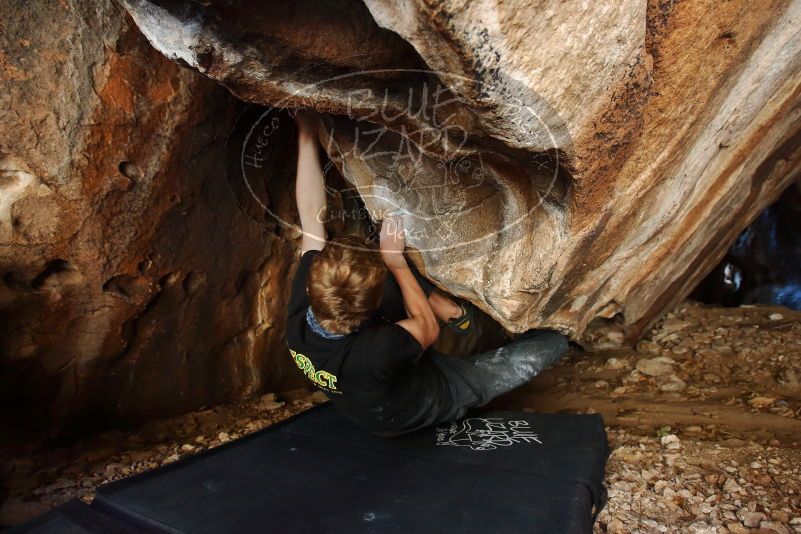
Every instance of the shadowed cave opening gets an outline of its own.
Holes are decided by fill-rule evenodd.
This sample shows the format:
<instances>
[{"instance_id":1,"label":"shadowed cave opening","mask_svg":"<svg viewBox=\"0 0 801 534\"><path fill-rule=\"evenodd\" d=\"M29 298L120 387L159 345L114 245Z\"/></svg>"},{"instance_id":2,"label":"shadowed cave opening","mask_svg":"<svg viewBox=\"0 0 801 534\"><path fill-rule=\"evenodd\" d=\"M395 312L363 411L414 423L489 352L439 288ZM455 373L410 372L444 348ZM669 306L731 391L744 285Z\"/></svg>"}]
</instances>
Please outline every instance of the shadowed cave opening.
<instances>
[{"instance_id":1,"label":"shadowed cave opening","mask_svg":"<svg viewBox=\"0 0 801 534\"><path fill-rule=\"evenodd\" d=\"M753 222L737 237L724 258L699 284L690 297L702 302L733 307L742 305L761 304L775 304L801 311L801 210L801 182L796 182L788 187L775 203L765 208Z\"/></svg>"}]
</instances>

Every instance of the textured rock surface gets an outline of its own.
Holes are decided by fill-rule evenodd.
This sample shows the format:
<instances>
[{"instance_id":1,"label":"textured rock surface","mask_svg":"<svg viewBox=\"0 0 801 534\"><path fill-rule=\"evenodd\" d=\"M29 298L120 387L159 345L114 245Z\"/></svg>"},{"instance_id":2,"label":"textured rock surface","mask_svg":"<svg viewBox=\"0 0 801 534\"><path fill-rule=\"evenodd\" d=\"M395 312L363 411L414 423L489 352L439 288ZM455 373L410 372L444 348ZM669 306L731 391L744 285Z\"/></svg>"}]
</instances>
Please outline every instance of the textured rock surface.
<instances>
[{"instance_id":1,"label":"textured rock surface","mask_svg":"<svg viewBox=\"0 0 801 534\"><path fill-rule=\"evenodd\" d=\"M801 54L801 0L702 2L665 0L596 2L448 1L425 2L344 0L315 3L313 8L286 1L272 3L268 11L255 2L212 2L187 5L167 0L123 0L147 38L164 54L223 83L243 99L278 106L308 105L337 115L326 124L328 154L373 210L403 207L417 261L437 283L476 302L513 331L542 326L555 327L579 338L594 319L633 339L667 308L687 294L720 259L739 232L798 175Z\"/></svg>"},{"instance_id":2,"label":"textured rock surface","mask_svg":"<svg viewBox=\"0 0 801 534\"><path fill-rule=\"evenodd\" d=\"M133 420L180 412L251 394L265 384L276 385L289 373L283 342L284 283L295 257L295 246L249 220L237 207L225 181L225 138L235 118L235 104L224 89L194 72L171 63L148 44L121 8L110 2L39 2L3 4L0 43L0 284L0 391L13 416L27 410L61 419L93 415Z\"/></svg>"}]
</instances>

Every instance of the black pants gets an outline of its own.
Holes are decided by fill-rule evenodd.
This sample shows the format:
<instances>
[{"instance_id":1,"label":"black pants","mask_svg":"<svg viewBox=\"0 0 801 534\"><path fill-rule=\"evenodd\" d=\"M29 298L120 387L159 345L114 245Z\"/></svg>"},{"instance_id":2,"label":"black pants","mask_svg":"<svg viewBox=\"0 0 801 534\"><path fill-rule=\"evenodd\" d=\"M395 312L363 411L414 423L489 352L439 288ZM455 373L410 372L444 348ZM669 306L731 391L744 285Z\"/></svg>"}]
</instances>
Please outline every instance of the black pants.
<instances>
[{"instance_id":1,"label":"black pants","mask_svg":"<svg viewBox=\"0 0 801 534\"><path fill-rule=\"evenodd\" d=\"M535 330L526 333L508 344L497 349L466 357L452 357L430 349L426 352L447 377L453 402L437 415L434 424L445 422L463 417L469 408L483 406L493 399L522 385L556 362L564 355L568 348L567 339L559 333L545 330Z\"/></svg>"}]
</instances>

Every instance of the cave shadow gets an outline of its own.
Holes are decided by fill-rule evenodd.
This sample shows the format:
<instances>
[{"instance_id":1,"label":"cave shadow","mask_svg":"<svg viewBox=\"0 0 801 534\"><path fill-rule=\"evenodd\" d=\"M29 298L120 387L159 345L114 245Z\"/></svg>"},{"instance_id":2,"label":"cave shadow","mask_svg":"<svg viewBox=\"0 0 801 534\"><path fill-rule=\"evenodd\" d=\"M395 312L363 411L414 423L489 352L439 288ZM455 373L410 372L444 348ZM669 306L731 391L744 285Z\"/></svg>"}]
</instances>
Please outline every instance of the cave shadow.
<instances>
[{"instance_id":1,"label":"cave shadow","mask_svg":"<svg viewBox=\"0 0 801 534\"><path fill-rule=\"evenodd\" d=\"M698 285L689 297L704 303L734 307L746 304L775 304L801 311L801 225L801 181L789 185L776 202L764 209L748 227L741 232L722 260Z\"/></svg>"}]
</instances>

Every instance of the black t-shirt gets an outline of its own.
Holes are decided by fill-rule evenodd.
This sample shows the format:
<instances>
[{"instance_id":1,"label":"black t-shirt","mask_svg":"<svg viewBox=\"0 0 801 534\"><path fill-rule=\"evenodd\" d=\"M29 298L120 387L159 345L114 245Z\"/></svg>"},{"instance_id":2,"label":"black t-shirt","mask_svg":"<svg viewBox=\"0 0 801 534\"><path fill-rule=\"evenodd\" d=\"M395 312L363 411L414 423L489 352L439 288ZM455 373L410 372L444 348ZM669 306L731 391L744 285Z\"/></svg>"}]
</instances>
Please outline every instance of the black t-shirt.
<instances>
[{"instance_id":1,"label":"black t-shirt","mask_svg":"<svg viewBox=\"0 0 801 534\"><path fill-rule=\"evenodd\" d=\"M309 380L332 400L345 415L369 430L379 433L405 432L432 424L431 417L442 411L452 402L445 375L422 350L420 343L405 329L388 320L399 320L405 318L399 286L388 272L381 306L375 316L356 331L340 339L327 339L313 332L306 322L306 312L310 304L306 290L307 277L312 260L320 251L311 250L302 255L293 282L288 310L287 339L291 357ZM425 280L427 293L433 287Z\"/></svg>"}]
</instances>

